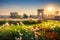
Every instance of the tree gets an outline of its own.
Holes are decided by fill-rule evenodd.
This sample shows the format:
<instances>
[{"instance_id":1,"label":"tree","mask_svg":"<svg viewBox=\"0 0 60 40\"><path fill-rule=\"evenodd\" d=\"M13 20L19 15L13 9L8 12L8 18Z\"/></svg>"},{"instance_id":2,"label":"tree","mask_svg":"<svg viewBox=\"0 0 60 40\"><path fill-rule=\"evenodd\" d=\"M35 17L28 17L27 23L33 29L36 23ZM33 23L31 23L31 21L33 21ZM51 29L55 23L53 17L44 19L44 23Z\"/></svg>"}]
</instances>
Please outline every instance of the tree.
<instances>
[{"instance_id":1,"label":"tree","mask_svg":"<svg viewBox=\"0 0 60 40\"><path fill-rule=\"evenodd\" d=\"M10 14L10 18L20 18L20 17L17 12L11 12Z\"/></svg>"},{"instance_id":2,"label":"tree","mask_svg":"<svg viewBox=\"0 0 60 40\"><path fill-rule=\"evenodd\" d=\"M23 13L23 18L28 18L28 15L24 14Z\"/></svg>"},{"instance_id":3,"label":"tree","mask_svg":"<svg viewBox=\"0 0 60 40\"><path fill-rule=\"evenodd\" d=\"M31 18L32 18L32 15L28 16Z\"/></svg>"}]
</instances>

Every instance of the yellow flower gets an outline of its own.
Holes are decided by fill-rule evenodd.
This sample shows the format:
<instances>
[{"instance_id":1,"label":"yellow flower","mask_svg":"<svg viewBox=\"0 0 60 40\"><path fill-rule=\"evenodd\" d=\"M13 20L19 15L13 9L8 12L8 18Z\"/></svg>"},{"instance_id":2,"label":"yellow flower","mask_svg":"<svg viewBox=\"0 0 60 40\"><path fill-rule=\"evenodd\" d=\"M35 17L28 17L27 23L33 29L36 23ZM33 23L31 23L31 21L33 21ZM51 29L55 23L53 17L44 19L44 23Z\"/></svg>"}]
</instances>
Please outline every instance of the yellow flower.
<instances>
[{"instance_id":1,"label":"yellow flower","mask_svg":"<svg viewBox=\"0 0 60 40\"><path fill-rule=\"evenodd\" d=\"M17 31L17 29L14 30Z\"/></svg>"}]
</instances>

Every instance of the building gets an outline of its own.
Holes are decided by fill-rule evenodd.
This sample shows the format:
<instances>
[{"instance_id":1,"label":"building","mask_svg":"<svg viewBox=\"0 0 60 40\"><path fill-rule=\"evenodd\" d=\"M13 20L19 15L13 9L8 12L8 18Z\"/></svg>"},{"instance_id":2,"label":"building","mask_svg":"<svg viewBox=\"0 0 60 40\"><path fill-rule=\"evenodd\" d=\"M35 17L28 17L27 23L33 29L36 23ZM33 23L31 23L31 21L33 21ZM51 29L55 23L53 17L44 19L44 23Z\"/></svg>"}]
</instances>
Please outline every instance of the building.
<instances>
[{"instance_id":1,"label":"building","mask_svg":"<svg viewBox=\"0 0 60 40\"><path fill-rule=\"evenodd\" d=\"M37 16L41 19L43 18L44 10L45 9L39 9L37 10L38 14Z\"/></svg>"}]
</instances>

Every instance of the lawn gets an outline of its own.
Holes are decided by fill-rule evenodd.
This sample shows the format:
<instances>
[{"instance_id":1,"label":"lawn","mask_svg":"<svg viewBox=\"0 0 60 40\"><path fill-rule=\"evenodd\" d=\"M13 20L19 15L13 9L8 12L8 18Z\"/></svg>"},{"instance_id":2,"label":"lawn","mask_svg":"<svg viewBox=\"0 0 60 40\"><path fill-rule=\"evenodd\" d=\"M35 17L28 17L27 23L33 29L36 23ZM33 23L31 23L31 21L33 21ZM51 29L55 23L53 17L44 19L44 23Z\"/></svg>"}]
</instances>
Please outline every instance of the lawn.
<instances>
[{"instance_id":1,"label":"lawn","mask_svg":"<svg viewBox=\"0 0 60 40\"><path fill-rule=\"evenodd\" d=\"M34 21L35 22L29 23L29 20L28 22L24 22L23 21L24 25L19 24L13 25L14 24L8 25L10 24L5 25L5 24L0 26L0 40L60 40L60 21L49 20L47 21L41 21L41 23L38 23Z\"/></svg>"}]
</instances>

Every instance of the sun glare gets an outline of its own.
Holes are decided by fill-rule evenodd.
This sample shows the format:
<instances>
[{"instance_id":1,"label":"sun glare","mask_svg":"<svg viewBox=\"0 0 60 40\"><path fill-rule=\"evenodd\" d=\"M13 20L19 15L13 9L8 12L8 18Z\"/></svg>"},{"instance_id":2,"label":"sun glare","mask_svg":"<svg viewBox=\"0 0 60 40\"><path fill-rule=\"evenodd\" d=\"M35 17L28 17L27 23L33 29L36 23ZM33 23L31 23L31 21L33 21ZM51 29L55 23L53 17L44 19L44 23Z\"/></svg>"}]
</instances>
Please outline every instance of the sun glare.
<instances>
[{"instance_id":1,"label":"sun glare","mask_svg":"<svg viewBox=\"0 0 60 40\"><path fill-rule=\"evenodd\" d=\"M50 12L54 9L52 7L48 7L48 11Z\"/></svg>"}]
</instances>

